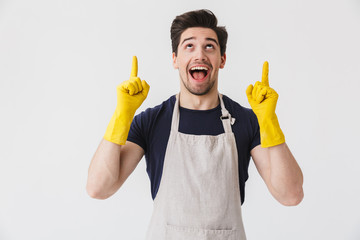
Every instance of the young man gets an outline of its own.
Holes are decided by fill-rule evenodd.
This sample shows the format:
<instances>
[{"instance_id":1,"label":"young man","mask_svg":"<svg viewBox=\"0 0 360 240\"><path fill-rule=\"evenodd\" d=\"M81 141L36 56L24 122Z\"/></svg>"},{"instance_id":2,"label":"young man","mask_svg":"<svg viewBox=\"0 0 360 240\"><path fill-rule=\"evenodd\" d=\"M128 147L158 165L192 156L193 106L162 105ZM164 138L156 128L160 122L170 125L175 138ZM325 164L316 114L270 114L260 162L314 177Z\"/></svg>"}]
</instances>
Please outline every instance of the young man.
<instances>
[{"instance_id":1,"label":"young man","mask_svg":"<svg viewBox=\"0 0 360 240\"><path fill-rule=\"evenodd\" d=\"M146 110L133 118L136 110L146 98L149 90L149 84L137 77L137 60L134 56L131 77L117 87L118 99L117 107L104 136L90 164L87 189L90 196L101 199L107 198L116 192L135 168L145 154L154 205L154 210L147 235L147 239L161 240L176 239L246 239L241 216L241 205L244 200L244 190L250 156L252 157L257 168L272 195L283 205L297 205L303 198L302 185L303 181L302 172L286 144L275 113L275 109L278 95L268 84L268 63L264 64L262 81L248 87L246 93L252 110L243 107L226 96L218 93L218 70L225 67L227 33L224 27L218 27L216 17L209 10L200 10L186 13L176 17L171 28L174 68L179 70L180 80L180 93L171 97L158 106Z\"/></svg>"}]
</instances>

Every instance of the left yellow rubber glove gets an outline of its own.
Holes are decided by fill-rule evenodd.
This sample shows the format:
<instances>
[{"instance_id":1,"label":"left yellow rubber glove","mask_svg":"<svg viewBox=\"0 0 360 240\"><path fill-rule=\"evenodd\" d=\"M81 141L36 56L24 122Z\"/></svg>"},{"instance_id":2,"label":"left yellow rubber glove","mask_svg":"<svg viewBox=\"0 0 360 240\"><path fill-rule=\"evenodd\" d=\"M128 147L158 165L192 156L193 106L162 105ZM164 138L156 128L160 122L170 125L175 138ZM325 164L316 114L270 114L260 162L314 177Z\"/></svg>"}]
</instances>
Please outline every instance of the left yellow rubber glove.
<instances>
[{"instance_id":1,"label":"left yellow rubber glove","mask_svg":"<svg viewBox=\"0 0 360 240\"><path fill-rule=\"evenodd\" d=\"M121 145L125 145L133 118L137 109L139 108L142 103L146 98L150 87L143 79L142 82L138 76L137 78L138 66L136 55L133 58L131 74L129 80L123 82L117 86L117 106L115 111L106 130L104 137L105 140Z\"/></svg>"},{"instance_id":2,"label":"left yellow rubber glove","mask_svg":"<svg viewBox=\"0 0 360 240\"><path fill-rule=\"evenodd\" d=\"M261 146L265 148L281 144L285 142L285 137L280 127L275 111L278 98L277 92L269 86L268 74L269 68L267 60L263 65L262 80L261 82L257 81L254 87L251 83L248 87L246 91L247 97L252 109L257 116L260 128Z\"/></svg>"}]
</instances>

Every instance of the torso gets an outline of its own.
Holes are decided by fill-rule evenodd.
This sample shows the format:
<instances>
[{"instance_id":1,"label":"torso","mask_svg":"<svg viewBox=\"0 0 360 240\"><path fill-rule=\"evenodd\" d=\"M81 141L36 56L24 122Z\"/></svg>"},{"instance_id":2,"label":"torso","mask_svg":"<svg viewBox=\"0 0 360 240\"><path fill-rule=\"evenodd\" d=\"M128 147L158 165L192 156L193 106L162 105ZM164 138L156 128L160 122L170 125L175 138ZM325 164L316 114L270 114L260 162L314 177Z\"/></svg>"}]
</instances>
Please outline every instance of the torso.
<instances>
[{"instance_id":1,"label":"torso","mask_svg":"<svg viewBox=\"0 0 360 240\"><path fill-rule=\"evenodd\" d=\"M147 166L147 170L151 183L151 191L153 199L155 199L161 180L165 154L166 149L170 133L172 115L175 102L175 96L172 96L161 104L153 108L148 109L135 117L129 134L128 141L132 141L142 147L145 151L145 155ZM225 106L231 114L236 120L232 126L232 130L235 136L238 154L239 181L241 196L241 202L244 202L244 194L245 183L248 177L248 168L250 157L250 150L254 147L260 144L260 139L258 125L256 117L252 110L243 107L229 98L225 96L223 98ZM225 132L220 119L221 113L220 105L213 109L203 111L186 109L180 107L180 113L179 132L187 134L200 135L210 135L215 136Z\"/></svg>"}]
</instances>

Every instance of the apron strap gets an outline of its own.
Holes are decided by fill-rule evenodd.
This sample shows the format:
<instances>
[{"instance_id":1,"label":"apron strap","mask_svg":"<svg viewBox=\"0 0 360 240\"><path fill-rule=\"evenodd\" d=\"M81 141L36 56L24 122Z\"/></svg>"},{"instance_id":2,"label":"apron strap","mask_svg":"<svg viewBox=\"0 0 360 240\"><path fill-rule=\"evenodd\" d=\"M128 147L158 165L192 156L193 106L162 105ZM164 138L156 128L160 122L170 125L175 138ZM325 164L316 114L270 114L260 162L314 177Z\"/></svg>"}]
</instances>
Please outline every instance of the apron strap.
<instances>
[{"instance_id":1,"label":"apron strap","mask_svg":"<svg viewBox=\"0 0 360 240\"><path fill-rule=\"evenodd\" d=\"M220 118L222 121L225 133L232 133L231 124L232 126L235 122L235 118L232 118L231 115L225 107L222 97L222 94L219 94L219 96L221 107L222 116Z\"/></svg>"},{"instance_id":2,"label":"apron strap","mask_svg":"<svg viewBox=\"0 0 360 240\"><path fill-rule=\"evenodd\" d=\"M225 107L221 94L219 94L219 98L221 107L222 116L220 116L220 118L222 122L225 134L226 133L232 133L231 125L233 125L235 121L235 118L232 118L230 114L226 108ZM176 101L174 106L172 118L171 131L174 131L172 132L177 133L179 129L179 94L177 94L176 97Z\"/></svg>"},{"instance_id":3,"label":"apron strap","mask_svg":"<svg viewBox=\"0 0 360 240\"><path fill-rule=\"evenodd\" d=\"M171 131L175 133L177 133L179 128L179 119L180 121L179 116L179 94L176 94L176 101L174 106L172 118Z\"/></svg>"}]
</instances>

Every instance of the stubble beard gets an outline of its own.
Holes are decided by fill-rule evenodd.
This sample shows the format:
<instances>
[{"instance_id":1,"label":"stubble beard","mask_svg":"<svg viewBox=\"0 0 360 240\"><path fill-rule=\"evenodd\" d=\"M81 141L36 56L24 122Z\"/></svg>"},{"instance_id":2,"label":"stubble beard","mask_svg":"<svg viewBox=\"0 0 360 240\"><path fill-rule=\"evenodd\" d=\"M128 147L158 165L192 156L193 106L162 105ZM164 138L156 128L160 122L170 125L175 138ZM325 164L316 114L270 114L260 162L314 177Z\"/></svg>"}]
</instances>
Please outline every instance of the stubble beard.
<instances>
[{"instance_id":1,"label":"stubble beard","mask_svg":"<svg viewBox=\"0 0 360 240\"><path fill-rule=\"evenodd\" d=\"M194 95L201 96L205 95L210 92L210 90L214 87L215 81L211 81L211 76L212 75L208 76L210 80L206 83L206 86L202 87L199 89L198 90L191 87L190 85L190 81L188 76L185 77L185 81L180 74L181 81L182 79L183 84L188 91L192 94Z\"/></svg>"}]
</instances>

